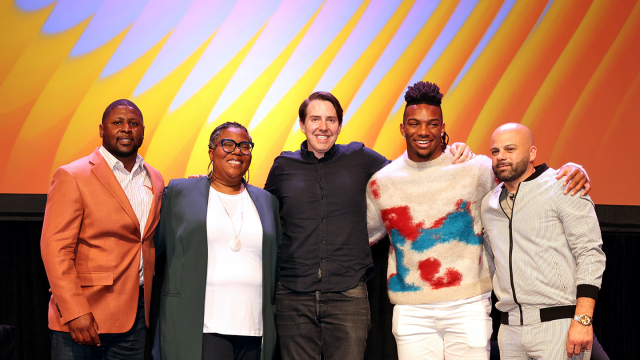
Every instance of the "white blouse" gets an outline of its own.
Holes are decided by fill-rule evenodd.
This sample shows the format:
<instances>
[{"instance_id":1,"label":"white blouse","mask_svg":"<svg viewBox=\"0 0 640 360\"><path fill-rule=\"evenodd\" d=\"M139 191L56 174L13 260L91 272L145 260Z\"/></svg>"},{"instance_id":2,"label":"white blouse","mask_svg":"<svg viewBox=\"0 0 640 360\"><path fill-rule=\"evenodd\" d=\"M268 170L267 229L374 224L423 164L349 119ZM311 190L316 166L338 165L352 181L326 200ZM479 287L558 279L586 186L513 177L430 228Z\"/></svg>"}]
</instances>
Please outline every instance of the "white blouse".
<instances>
[{"instance_id":1,"label":"white blouse","mask_svg":"<svg viewBox=\"0 0 640 360\"><path fill-rule=\"evenodd\" d=\"M239 194L231 195L220 193L211 187L209 194L206 225L207 229L208 253L207 281L205 299L204 333L216 333L229 335L262 336L263 332L262 309L262 227L258 212L246 189ZM230 245L234 237L234 228L240 242L240 248L235 252Z\"/></svg>"}]
</instances>

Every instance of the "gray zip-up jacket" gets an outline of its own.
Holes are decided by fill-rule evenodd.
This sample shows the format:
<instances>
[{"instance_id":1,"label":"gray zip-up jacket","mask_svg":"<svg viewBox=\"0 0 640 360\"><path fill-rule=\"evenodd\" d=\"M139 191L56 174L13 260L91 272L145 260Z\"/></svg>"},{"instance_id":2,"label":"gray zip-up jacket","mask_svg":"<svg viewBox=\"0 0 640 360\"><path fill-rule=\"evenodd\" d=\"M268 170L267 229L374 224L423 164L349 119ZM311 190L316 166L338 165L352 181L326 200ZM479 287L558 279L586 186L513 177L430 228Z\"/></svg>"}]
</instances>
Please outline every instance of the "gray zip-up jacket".
<instances>
[{"instance_id":1,"label":"gray zip-up jacket","mask_svg":"<svg viewBox=\"0 0 640 360\"><path fill-rule=\"evenodd\" d=\"M557 172L543 164L535 168L536 172L520 184L515 195L511 219L507 215L500 205L500 194L507 189L501 184L483 198L481 211L485 246L489 255L489 265L493 275L493 287L498 300L496 307L503 312L501 322L505 324L524 325L564 318L573 318L577 297L588 297L596 299L602 280L605 263L600 230L593 203L589 196L575 196L563 195L563 182L555 179Z\"/></svg>"}]
</instances>

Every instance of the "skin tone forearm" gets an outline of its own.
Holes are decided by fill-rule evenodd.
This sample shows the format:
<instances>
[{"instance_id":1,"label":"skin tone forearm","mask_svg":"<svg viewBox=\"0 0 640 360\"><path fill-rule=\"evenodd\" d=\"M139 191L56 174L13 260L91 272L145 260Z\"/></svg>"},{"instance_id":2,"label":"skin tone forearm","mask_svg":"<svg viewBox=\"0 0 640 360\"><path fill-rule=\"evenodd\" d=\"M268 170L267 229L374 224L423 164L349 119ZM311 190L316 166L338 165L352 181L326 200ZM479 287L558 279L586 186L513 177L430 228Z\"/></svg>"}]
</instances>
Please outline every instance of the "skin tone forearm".
<instances>
[{"instance_id":1,"label":"skin tone forearm","mask_svg":"<svg viewBox=\"0 0 640 360\"><path fill-rule=\"evenodd\" d=\"M591 350L593 339L593 329L592 325L586 326L583 325L574 320L572 320L568 333L566 348L568 358L574 355L577 355L586 350ZM592 317L595 305L595 299L585 297L581 297L577 299L575 315L587 315Z\"/></svg>"}]
</instances>

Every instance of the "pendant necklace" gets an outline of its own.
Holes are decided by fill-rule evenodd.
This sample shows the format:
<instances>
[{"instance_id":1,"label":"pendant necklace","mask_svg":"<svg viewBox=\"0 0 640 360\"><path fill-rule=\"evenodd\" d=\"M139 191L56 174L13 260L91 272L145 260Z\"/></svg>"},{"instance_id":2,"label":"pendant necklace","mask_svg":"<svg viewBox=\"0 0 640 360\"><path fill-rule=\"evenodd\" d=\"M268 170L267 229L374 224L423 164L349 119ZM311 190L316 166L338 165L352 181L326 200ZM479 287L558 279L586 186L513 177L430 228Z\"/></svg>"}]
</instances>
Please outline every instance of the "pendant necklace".
<instances>
[{"instance_id":1,"label":"pendant necklace","mask_svg":"<svg viewBox=\"0 0 640 360\"><path fill-rule=\"evenodd\" d=\"M233 230L233 237L230 241L229 245L232 251L236 252L240 250L241 246L241 241L240 243L239 235L241 231L243 223L243 204L242 197L240 197L240 201L241 221L240 227L238 232L236 235L235 226L233 220L226 208L219 195L219 192L216 190L220 203L225 211L231 222Z\"/></svg>"}]
</instances>

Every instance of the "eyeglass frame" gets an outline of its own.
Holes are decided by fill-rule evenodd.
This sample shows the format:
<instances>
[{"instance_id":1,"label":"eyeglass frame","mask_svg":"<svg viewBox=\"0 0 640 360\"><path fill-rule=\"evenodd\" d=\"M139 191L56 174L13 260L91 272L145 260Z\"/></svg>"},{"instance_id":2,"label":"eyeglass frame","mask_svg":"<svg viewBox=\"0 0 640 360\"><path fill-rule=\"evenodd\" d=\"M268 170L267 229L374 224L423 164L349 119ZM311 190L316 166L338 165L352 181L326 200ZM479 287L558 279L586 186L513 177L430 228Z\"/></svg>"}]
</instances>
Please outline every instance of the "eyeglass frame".
<instances>
[{"instance_id":1,"label":"eyeglass frame","mask_svg":"<svg viewBox=\"0 0 640 360\"><path fill-rule=\"evenodd\" d=\"M252 152L255 145L253 142L249 141L242 141L238 143L231 139L225 138L218 140L218 143L221 147L224 152L229 154L233 153L238 147L240 149L240 153L244 155L251 155ZM228 141L233 142L234 146L233 150L229 151L225 150L224 147L223 142L226 142L224 141ZM241 147L239 146L246 143L251 145L251 148L248 154L243 152Z\"/></svg>"}]
</instances>

